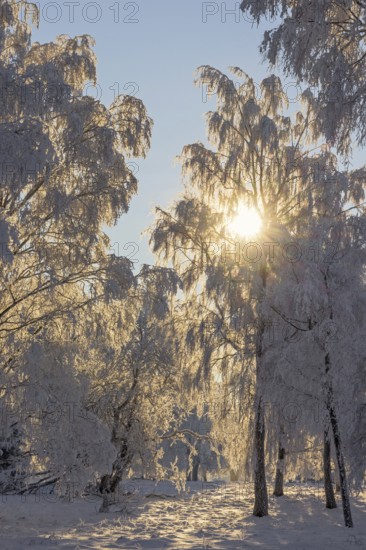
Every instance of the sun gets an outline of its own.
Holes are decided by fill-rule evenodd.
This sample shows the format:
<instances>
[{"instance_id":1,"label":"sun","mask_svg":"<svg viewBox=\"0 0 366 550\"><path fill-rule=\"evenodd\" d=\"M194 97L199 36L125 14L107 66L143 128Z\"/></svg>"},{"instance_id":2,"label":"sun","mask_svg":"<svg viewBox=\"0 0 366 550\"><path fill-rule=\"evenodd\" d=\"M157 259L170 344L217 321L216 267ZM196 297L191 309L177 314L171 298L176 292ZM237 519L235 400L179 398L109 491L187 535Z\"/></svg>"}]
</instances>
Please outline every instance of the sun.
<instances>
[{"instance_id":1,"label":"sun","mask_svg":"<svg viewBox=\"0 0 366 550\"><path fill-rule=\"evenodd\" d=\"M231 234L235 236L246 237L251 237L255 235L260 231L262 226L262 222L261 218L258 213L254 208L250 208L244 205L240 205L237 210L236 214L228 225L228 229Z\"/></svg>"}]
</instances>

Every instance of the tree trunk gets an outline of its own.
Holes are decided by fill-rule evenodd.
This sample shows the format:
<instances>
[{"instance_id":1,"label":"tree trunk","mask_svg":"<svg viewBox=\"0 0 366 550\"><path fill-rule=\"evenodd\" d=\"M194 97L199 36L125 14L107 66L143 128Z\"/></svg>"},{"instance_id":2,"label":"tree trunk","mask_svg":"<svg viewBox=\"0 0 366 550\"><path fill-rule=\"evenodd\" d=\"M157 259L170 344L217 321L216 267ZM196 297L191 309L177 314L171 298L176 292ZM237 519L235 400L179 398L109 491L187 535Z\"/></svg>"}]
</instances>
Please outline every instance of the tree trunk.
<instances>
[{"instance_id":1,"label":"tree trunk","mask_svg":"<svg viewBox=\"0 0 366 550\"><path fill-rule=\"evenodd\" d=\"M339 427L338 420L334 404L334 397L332 384L328 380L327 393L327 408L329 415L332 429L337 461L340 479L342 504L345 526L351 528L353 527L353 523L350 504L349 495L346 472ZM327 353L325 359L326 374L328 374L330 370L331 364L329 353Z\"/></svg>"},{"instance_id":2,"label":"tree trunk","mask_svg":"<svg viewBox=\"0 0 366 550\"><path fill-rule=\"evenodd\" d=\"M338 466L340 479L342 503L345 526L351 528L353 527L353 523L350 504L348 487L346 471L342 447L339 429L338 421L335 410L334 405L330 405L329 411L331 422Z\"/></svg>"},{"instance_id":3,"label":"tree trunk","mask_svg":"<svg viewBox=\"0 0 366 550\"><path fill-rule=\"evenodd\" d=\"M337 466L335 469L335 489L336 493L340 493L341 491L340 480L338 468Z\"/></svg>"},{"instance_id":4,"label":"tree trunk","mask_svg":"<svg viewBox=\"0 0 366 550\"><path fill-rule=\"evenodd\" d=\"M239 472L232 469L230 469L230 481L233 482L237 482L239 479Z\"/></svg>"},{"instance_id":5,"label":"tree trunk","mask_svg":"<svg viewBox=\"0 0 366 550\"><path fill-rule=\"evenodd\" d=\"M273 495L277 497L283 496L284 492L283 488L284 482L284 477L285 455L285 451L283 439L284 439L284 429L282 425L280 427L279 439L278 458L276 468L275 484L274 489Z\"/></svg>"},{"instance_id":6,"label":"tree trunk","mask_svg":"<svg viewBox=\"0 0 366 550\"><path fill-rule=\"evenodd\" d=\"M254 504L253 515L259 517L268 516L268 497L265 472L265 432L264 415L261 399L259 399L256 412L255 434L254 443L255 460L254 483L254 488L255 500Z\"/></svg>"},{"instance_id":7,"label":"tree trunk","mask_svg":"<svg viewBox=\"0 0 366 550\"><path fill-rule=\"evenodd\" d=\"M130 462L130 458L128 453L127 442L124 438L121 444L120 452L119 452L117 457L112 466L112 470L111 474L107 474L102 477L99 486L99 490L101 494L114 494L120 482L123 478L123 475L126 469Z\"/></svg>"},{"instance_id":8,"label":"tree trunk","mask_svg":"<svg viewBox=\"0 0 366 550\"><path fill-rule=\"evenodd\" d=\"M263 358L265 351L264 346L265 324L260 317L257 335L256 346L256 410L254 442L254 457L255 461L254 478L254 494L255 498L253 514L258 517L268 516L268 496L265 471L265 425L264 412L261 394L261 389L263 375L262 371L263 367ZM264 296L266 290L267 274L266 266L264 263L260 269L260 274L262 281L262 291Z\"/></svg>"},{"instance_id":9,"label":"tree trunk","mask_svg":"<svg viewBox=\"0 0 366 550\"><path fill-rule=\"evenodd\" d=\"M323 463L324 479L324 485L326 501L326 508L333 509L337 507L333 487L331 476L331 446L329 436L329 430L328 428L324 430Z\"/></svg>"},{"instance_id":10,"label":"tree trunk","mask_svg":"<svg viewBox=\"0 0 366 550\"><path fill-rule=\"evenodd\" d=\"M132 427L134 413L138 396L133 392L137 384L137 375L135 375L133 383L129 393L129 397L120 405L114 409L111 441L119 450L117 457L113 463L111 474L107 474L102 477L98 487L99 492L103 495L103 503L99 512L108 512L109 500L108 495L114 495L115 492L123 478L123 475L132 460L133 456L129 447L128 439L128 435ZM126 412L127 405L129 409L128 417L123 435L120 434L120 428L123 424L122 417Z\"/></svg>"},{"instance_id":11,"label":"tree trunk","mask_svg":"<svg viewBox=\"0 0 366 550\"><path fill-rule=\"evenodd\" d=\"M199 460L199 456L195 455L192 460L192 466L191 470L188 471L187 476L187 481L198 481L198 471L200 462ZM190 454L189 450L187 454Z\"/></svg>"},{"instance_id":12,"label":"tree trunk","mask_svg":"<svg viewBox=\"0 0 366 550\"><path fill-rule=\"evenodd\" d=\"M193 467L192 470L192 481L197 482L198 480L198 475L199 461L194 461Z\"/></svg>"}]
</instances>

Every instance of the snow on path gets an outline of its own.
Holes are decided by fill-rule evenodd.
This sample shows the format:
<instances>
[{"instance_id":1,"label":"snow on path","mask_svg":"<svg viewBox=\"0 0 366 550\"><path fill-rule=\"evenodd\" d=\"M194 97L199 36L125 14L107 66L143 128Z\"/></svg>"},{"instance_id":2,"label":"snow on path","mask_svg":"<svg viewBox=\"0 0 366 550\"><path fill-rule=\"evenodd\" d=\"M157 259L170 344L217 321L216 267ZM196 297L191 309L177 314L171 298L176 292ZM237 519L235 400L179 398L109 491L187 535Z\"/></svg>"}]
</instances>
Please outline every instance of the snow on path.
<instances>
[{"instance_id":1,"label":"snow on path","mask_svg":"<svg viewBox=\"0 0 366 550\"><path fill-rule=\"evenodd\" d=\"M322 501L322 490L316 486L291 486L286 488L287 496L270 500L271 514L268 518L256 518L251 515L253 496L248 485L241 483L188 483L189 493L178 495L169 483L165 482L157 485L148 481L125 482L123 490L131 493L126 497L121 497L108 514L99 514L100 499L76 500L70 503L49 496L5 497L0 505L0 550L47 549L73 550L90 549L100 550L121 548L128 549L246 549L277 550L283 548L290 550L366 550L366 494L352 499L355 529L351 530L344 527L340 502L337 510L326 510Z\"/></svg>"}]
</instances>

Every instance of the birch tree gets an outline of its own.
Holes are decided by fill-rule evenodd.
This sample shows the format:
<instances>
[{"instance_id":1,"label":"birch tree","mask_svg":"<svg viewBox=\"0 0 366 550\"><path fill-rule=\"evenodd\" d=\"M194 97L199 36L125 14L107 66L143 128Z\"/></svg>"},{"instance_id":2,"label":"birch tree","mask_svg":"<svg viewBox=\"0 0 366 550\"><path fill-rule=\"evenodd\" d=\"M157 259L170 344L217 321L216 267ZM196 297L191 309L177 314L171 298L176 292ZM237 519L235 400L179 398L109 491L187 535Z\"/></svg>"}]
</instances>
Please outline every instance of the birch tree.
<instances>
[{"instance_id":1,"label":"birch tree","mask_svg":"<svg viewBox=\"0 0 366 550\"><path fill-rule=\"evenodd\" d=\"M356 138L358 145L365 145L366 135L365 101L366 97L365 79L366 57L364 36L366 32L366 3L358 0L326 0L320 2L316 0L268 0L261 2L253 0L242 0L241 8L253 22L259 23L267 17L278 18L275 28L265 31L261 46L261 51L272 66L280 64L286 73L295 78L299 86L299 91L314 109L314 130L317 135L323 134L328 142L336 144L342 153L347 153L352 145L352 135Z\"/></svg>"},{"instance_id":2,"label":"birch tree","mask_svg":"<svg viewBox=\"0 0 366 550\"><path fill-rule=\"evenodd\" d=\"M152 123L142 102L134 97L118 96L109 107L85 93L87 83L96 82L96 58L93 50L94 40L89 36L59 36L53 42L42 44L32 41L32 25L38 25L39 13L37 5L24 1L9 0L0 4L0 64L2 99L0 107L0 244L0 284L1 394L2 404L6 409L11 392L28 380L32 386L36 381L32 374L37 358L31 352L34 345L43 346L39 339L44 337L47 355L51 349L45 334L64 322L67 326L74 313L99 300L123 298L133 282L132 265L126 258L117 258L109 253L109 240L105 233L105 227L114 225L120 216L128 211L130 200L137 190L137 181L127 159L131 157L144 157L150 145ZM60 349L69 345L60 332Z\"/></svg>"},{"instance_id":3,"label":"birch tree","mask_svg":"<svg viewBox=\"0 0 366 550\"><path fill-rule=\"evenodd\" d=\"M1 152L0 233L2 248L0 294L0 335L4 336L43 321L65 305L59 305L63 294L67 304L67 292L73 285L88 284L91 289L97 280L109 282L108 270L125 272L126 280L131 279L128 262L108 255L109 242L102 228L115 224L120 215L127 211L131 198L137 189L137 182L127 161L129 156L144 156L150 144L151 122L141 101L130 96L118 96L109 108L83 93L85 83L96 80L96 59L92 48L94 39L86 35L73 38L61 36L49 44L32 43L30 25L21 16L21 9L33 14L33 23L37 22L38 14L37 7L12 0L1 10L1 74L4 99L1 103L0 120Z\"/></svg>"},{"instance_id":4,"label":"birch tree","mask_svg":"<svg viewBox=\"0 0 366 550\"><path fill-rule=\"evenodd\" d=\"M248 324L255 322L254 339L251 344L254 360L255 398L254 442L255 466L254 472L255 494L254 514L260 516L268 514L268 500L265 476L265 427L263 411L263 386L266 349L265 326L273 321L273 314L267 300L268 289L276 283L273 268L273 248L264 252L266 243L285 245L291 237L291 233L301 226L302 207L298 197L311 197L311 189L314 184L314 169L318 161L307 154L304 145L308 136L310 112L298 113L294 122L280 112L286 103L280 80L274 75L262 81L259 99L253 80L237 67L231 70L239 82L235 82L214 68L203 66L198 71L197 84L216 92L217 110L207 114L208 138L214 149L209 149L200 143L186 146L182 152L183 175L186 179L185 193L170 211L158 210L158 219L153 235L154 250L164 258L171 261L181 277L186 291L194 292L204 284L208 305L219 311L229 302L231 310L228 322L239 331ZM230 229L230 223L239 208L244 205L259 215L262 223L262 230L256 237L255 245L261 249L260 257L253 262L247 255L246 261L236 261L235 254L215 253L215 245L224 243L224 250L247 244L245 239L240 240ZM233 279L238 283L235 291L230 283ZM239 281L247 281L250 277L250 285L241 285ZM206 351L206 360L212 352Z\"/></svg>"},{"instance_id":5,"label":"birch tree","mask_svg":"<svg viewBox=\"0 0 366 550\"><path fill-rule=\"evenodd\" d=\"M314 189L308 226L303 228L303 247L308 238L308 250L311 243L317 243L317 253L302 259L294 269L295 277L284 278L285 286L283 291L288 295L291 285L295 285L292 295L292 305L287 300L288 309L285 318L300 319L300 323L290 323L299 330L305 330L307 323L310 340L306 343L313 348L313 358L301 369L308 374L308 379L316 380L321 392L318 396L322 399L325 418L324 460L329 461L328 427L332 432L340 479L344 520L347 527L353 527L350 507L346 461L347 450L342 440L342 431L347 434L347 424L351 425L355 410L350 404L355 402L350 398L356 387L357 371L364 356L362 332L365 320L364 313L365 287L364 283L365 251L365 210L359 203L364 194L365 176L363 169L348 174L338 171L333 157L334 168L332 172L322 171L321 184ZM300 350L306 354L305 349L300 345L296 353L298 363ZM320 353L314 354L314 341ZM284 308L285 301L277 297ZM329 503L333 498L328 493Z\"/></svg>"},{"instance_id":6,"label":"birch tree","mask_svg":"<svg viewBox=\"0 0 366 550\"><path fill-rule=\"evenodd\" d=\"M177 339L174 334L173 299L179 285L179 281L173 270L144 266L125 300L97 306L88 318L84 320L85 325L94 337L95 344L82 349L79 367L90 382L89 392L86 398L86 406L108 426L117 454L110 473L104 475L99 484L99 491L105 495L116 492L120 481L127 475L137 458L141 459L143 468L151 473L158 468L160 437L169 431L175 408L179 401L177 397L180 380L180 365ZM110 319L111 327L105 328L106 317Z\"/></svg>"}]
</instances>

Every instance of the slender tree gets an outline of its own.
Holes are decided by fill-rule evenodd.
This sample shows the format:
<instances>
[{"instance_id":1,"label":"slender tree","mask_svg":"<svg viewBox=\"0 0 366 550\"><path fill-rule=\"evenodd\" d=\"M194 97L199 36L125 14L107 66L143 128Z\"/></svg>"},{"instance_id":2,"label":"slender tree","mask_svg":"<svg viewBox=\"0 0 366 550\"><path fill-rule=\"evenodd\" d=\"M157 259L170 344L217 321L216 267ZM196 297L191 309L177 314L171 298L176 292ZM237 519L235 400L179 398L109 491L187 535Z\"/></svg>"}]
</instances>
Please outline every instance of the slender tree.
<instances>
[{"instance_id":1,"label":"slender tree","mask_svg":"<svg viewBox=\"0 0 366 550\"><path fill-rule=\"evenodd\" d=\"M331 445L329 435L329 429L324 429L324 440L323 459L324 481L324 487L326 498L326 507L330 509L336 508L337 506L335 498L332 480L331 473Z\"/></svg>"}]
</instances>

